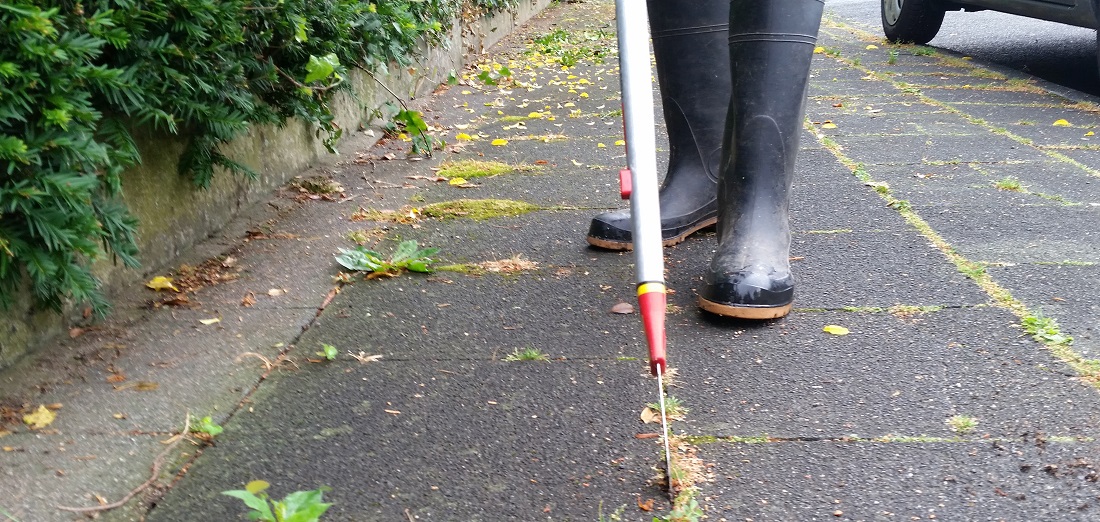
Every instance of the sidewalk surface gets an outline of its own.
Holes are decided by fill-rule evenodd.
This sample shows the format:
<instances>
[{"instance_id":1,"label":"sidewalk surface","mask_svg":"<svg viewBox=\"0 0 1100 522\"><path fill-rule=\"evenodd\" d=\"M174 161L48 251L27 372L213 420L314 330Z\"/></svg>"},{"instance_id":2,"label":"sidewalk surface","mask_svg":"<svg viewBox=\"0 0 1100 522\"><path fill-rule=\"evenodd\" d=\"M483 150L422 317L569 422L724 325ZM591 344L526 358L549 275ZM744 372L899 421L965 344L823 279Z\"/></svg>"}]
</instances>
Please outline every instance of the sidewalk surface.
<instances>
[{"instance_id":1,"label":"sidewalk surface","mask_svg":"<svg viewBox=\"0 0 1100 522\"><path fill-rule=\"evenodd\" d=\"M497 88L475 78L439 90L419 107L449 147L428 160L406 161L408 142L358 137L346 146L341 164L303 175L331 177L346 191L325 199L290 188L183 259L208 277L186 306L149 306L175 296L140 288L118 297L116 318L0 376L0 396L7 415L0 440L0 519L27 522L81 520L86 516L56 509L115 501L148 479L157 454L168 447L158 482L100 520L207 521L244 520L244 504L220 493L259 478L271 482L273 497L329 485L327 521L599 520L619 510L621 520L649 520L672 509L662 484L659 427L639 417L657 397L637 314L612 314L613 306L634 302L632 255L589 249L583 239L592 214L619 206L616 172L623 164L613 1L556 4L486 55L513 74ZM696 311L695 289L716 242L709 232L666 250L669 287L669 359L677 374L670 392L688 409L674 424L677 456L689 466L706 520L1097 520L1100 516L1100 396L1100 339L1100 141L1096 101L934 49L883 44L876 28L851 26L827 15L815 59L793 201L793 265L798 281L794 313L765 324L719 320ZM466 267L338 285L335 252L353 245L350 236L386 253L404 239L439 248L440 263ZM459 199L526 201L535 211L477 220L469 208L448 220L412 210ZM437 182L441 162L501 162L513 167L504 175ZM169 444L189 414L224 426L212 445ZM56 420L32 432L17 420L40 405L54 405ZM546 361L511 360L527 349L546 355ZM340 351L335 360L319 362L323 343ZM826 325L844 326L849 335L825 333Z\"/></svg>"}]
</instances>

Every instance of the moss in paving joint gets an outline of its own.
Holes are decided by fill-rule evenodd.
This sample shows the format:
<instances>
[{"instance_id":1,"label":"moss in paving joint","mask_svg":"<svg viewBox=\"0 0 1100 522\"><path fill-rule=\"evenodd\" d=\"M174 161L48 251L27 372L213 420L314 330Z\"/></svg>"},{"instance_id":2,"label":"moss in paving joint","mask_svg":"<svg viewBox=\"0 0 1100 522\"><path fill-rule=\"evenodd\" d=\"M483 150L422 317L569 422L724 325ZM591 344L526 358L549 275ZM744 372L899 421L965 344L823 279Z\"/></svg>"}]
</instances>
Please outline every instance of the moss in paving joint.
<instances>
[{"instance_id":1,"label":"moss in paving joint","mask_svg":"<svg viewBox=\"0 0 1100 522\"><path fill-rule=\"evenodd\" d=\"M420 212L425 216L446 220L461 218L466 218L479 221L502 217L513 217L539 210L543 207L521 201L500 199L461 199L430 204L423 207Z\"/></svg>"},{"instance_id":2,"label":"moss in paving joint","mask_svg":"<svg viewBox=\"0 0 1100 522\"><path fill-rule=\"evenodd\" d=\"M1034 262L1035 265L1056 266L1070 266L1089 267L1099 265L1096 262L1086 261L1066 260L1057 262L1049 261L1044 261Z\"/></svg>"},{"instance_id":3,"label":"moss in paving joint","mask_svg":"<svg viewBox=\"0 0 1100 522\"><path fill-rule=\"evenodd\" d=\"M831 230L808 230L803 233L810 234L838 234L851 233L854 231L851 229L835 229Z\"/></svg>"},{"instance_id":4,"label":"moss in paving joint","mask_svg":"<svg viewBox=\"0 0 1100 522\"><path fill-rule=\"evenodd\" d=\"M474 160L459 160L457 161L445 161L439 167L437 174L448 178L462 178L471 179L496 176L506 174L522 172L532 172L541 170L538 166L523 164L509 164L501 162Z\"/></svg>"}]
</instances>

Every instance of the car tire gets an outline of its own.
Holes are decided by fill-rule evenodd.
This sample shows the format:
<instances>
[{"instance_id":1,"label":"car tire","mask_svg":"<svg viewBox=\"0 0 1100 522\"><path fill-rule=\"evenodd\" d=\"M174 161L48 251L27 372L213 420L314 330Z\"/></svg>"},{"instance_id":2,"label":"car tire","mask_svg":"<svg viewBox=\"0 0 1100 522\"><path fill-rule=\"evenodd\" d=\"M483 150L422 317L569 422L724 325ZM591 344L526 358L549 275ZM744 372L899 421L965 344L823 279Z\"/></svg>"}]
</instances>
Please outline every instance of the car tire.
<instances>
[{"instance_id":1,"label":"car tire","mask_svg":"<svg viewBox=\"0 0 1100 522\"><path fill-rule=\"evenodd\" d=\"M893 42L902 42L918 44L925 44L934 38L942 25L946 11L937 0L881 0L881 17L883 29L887 39Z\"/></svg>"}]
</instances>

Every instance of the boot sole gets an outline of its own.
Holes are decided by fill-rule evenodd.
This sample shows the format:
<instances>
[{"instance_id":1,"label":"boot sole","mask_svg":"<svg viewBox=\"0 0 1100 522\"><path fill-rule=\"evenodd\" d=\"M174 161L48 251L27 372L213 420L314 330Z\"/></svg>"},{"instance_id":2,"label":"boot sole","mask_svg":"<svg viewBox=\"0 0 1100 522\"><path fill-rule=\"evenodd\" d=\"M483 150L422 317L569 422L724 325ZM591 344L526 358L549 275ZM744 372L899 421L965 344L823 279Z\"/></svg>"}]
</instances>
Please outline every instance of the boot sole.
<instances>
[{"instance_id":1,"label":"boot sole","mask_svg":"<svg viewBox=\"0 0 1100 522\"><path fill-rule=\"evenodd\" d=\"M761 320L776 319L788 315L792 308L792 304L778 307L752 307L736 306L709 301L699 296L698 304L703 310L721 316L740 319Z\"/></svg>"},{"instance_id":2,"label":"boot sole","mask_svg":"<svg viewBox=\"0 0 1100 522\"><path fill-rule=\"evenodd\" d=\"M713 217L702 221L681 233L677 235L662 241L662 247L668 247L673 246L683 242L691 235L706 228L714 226L717 222L717 217ZM596 247L608 250L624 251L633 250L633 242L619 242L601 239L590 236L585 238L589 244Z\"/></svg>"}]
</instances>

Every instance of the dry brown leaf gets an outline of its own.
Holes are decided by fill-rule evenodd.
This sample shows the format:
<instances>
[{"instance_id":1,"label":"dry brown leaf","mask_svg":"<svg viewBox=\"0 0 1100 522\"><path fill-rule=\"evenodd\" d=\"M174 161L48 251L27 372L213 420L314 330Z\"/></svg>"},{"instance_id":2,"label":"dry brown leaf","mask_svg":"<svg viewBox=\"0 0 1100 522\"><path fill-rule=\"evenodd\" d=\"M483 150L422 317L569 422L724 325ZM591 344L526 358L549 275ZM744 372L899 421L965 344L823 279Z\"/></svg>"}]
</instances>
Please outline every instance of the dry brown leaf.
<instances>
[{"instance_id":1,"label":"dry brown leaf","mask_svg":"<svg viewBox=\"0 0 1100 522\"><path fill-rule=\"evenodd\" d=\"M123 382L127 379L125 375L121 373L114 373L106 378L106 382L111 383L116 383Z\"/></svg>"},{"instance_id":2,"label":"dry brown leaf","mask_svg":"<svg viewBox=\"0 0 1100 522\"><path fill-rule=\"evenodd\" d=\"M0 438L2 438L6 436L11 435L13 432L5 428L0 427Z\"/></svg>"},{"instance_id":3,"label":"dry brown leaf","mask_svg":"<svg viewBox=\"0 0 1100 522\"><path fill-rule=\"evenodd\" d=\"M642 422L647 424L654 423L661 423L661 418L660 413L648 407L644 407L640 415Z\"/></svg>"},{"instance_id":4,"label":"dry brown leaf","mask_svg":"<svg viewBox=\"0 0 1100 522\"><path fill-rule=\"evenodd\" d=\"M249 307L253 306L256 302L255 295L253 292L250 292L244 296L241 301L239 306L245 307Z\"/></svg>"},{"instance_id":5,"label":"dry brown leaf","mask_svg":"<svg viewBox=\"0 0 1100 522\"><path fill-rule=\"evenodd\" d=\"M624 302L620 302L612 307L610 310L611 313L620 314L630 314L634 313L634 307L629 303Z\"/></svg>"},{"instance_id":6,"label":"dry brown leaf","mask_svg":"<svg viewBox=\"0 0 1100 522\"><path fill-rule=\"evenodd\" d=\"M69 334L70 338L74 338L74 339L84 334L85 332L86 331L82 328L76 327L69 329Z\"/></svg>"},{"instance_id":7,"label":"dry brown leaf","mask_svg":"<svg viewBox=\"0 0 1100 522\"><path fill-rule=\"evenodd\" d=\"M661 434L655 433L640 433L635 435L636 440L637 439L646 439L659 438Z\"/></svg>"},{"instance_id":8,"label":"dry brown leaf","mask_svg":"<svg viewBox=\"0 0 1100 522\"><path fill-rule=\"evenodd\" d=\"M637 498L637 506L642 510L648 512L653 510L655 499L651 498L643 502L639 495Z\"/></svg>"},{"instance_id":9,"label":"dry brown leaf","mask_svg":"<svg viewBox=\"0 0 1100 522\"><path fill-rule=\"evenodd\" d=\"M227 268L231 268L237 265L238 261L235 257L231 256L227 256L221 263L223 267Z\"/></svg>"},{"instance_id":10,"label":"dry brown leaf","mask_svg":"<svg viewBox=\"0 0 1100 522\"><path fill-rule=\"evenodd\" d=\"M285 289L273 288L267 291L267 295L274 297L284 296L287 292Z\"/></svg>"}]
</instances>

